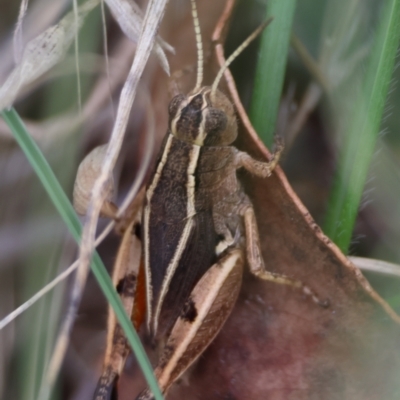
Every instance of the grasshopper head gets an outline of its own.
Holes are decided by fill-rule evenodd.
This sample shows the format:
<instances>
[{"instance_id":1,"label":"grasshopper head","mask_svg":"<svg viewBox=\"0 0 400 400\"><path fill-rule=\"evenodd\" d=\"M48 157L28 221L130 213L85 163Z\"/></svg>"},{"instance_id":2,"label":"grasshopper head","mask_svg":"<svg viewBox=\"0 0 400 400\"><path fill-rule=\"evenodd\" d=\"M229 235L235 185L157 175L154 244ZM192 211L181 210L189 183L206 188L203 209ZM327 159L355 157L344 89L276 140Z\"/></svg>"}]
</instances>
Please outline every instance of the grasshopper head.
<instances>
[{"instance_id":1,"label":"grasshopper head","mask_svg":"<svg viewBox=\"0 0 400 400\"><path fill-rule=\"evenodd\" d=\"M223 146L231 144L237 138L237 124L233 106L226 96L221 92L217 90L213 99L211 99L211 87L204 87L199 90L186 96L184 95L178 95L171 100L169 107L169 127L172 134L176 137L184 141L201 146Z\"/></svg>"}]
</instances>

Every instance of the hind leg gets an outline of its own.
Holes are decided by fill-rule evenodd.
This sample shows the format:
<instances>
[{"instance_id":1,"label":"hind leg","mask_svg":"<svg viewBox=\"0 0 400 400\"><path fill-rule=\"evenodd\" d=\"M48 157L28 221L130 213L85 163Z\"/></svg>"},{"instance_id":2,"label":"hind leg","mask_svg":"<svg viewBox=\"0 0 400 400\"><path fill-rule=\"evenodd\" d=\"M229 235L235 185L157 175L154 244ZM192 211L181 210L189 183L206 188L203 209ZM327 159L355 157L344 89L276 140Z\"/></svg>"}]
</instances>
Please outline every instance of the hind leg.
<instances>
[{"instance_id":1,"label":"hind leg","mask_svg":"<svg viewBox=\"0 0 400 400\"><path fill-rule=\"evenodd\" d=\"M131 316L135 329L138 329L144 316L144 301L140 301L140 296L145 294L140 292L142 281L144 279L141 253L141 242L137 235L141 217L141 206L143 199L144 192L143 189L132 203L122 219L118 220L116 230L122 234L122 239L113 268L113 274L112 279L117 291L120 296L125 309L126 313ZM126 359L130 351L124 332L120 326L112 309L110 307L108 316L107 339L106 350L103 365L102 374L100 378L94 396L94 400L108 400L117 398L117 390L118 380L123 370Z\"/></svg>"},{"instance_id":2,"label":"hind leg","mask_svg":"<svg viewBox=\"0 0 400 400\"><path fill-rule=\"evenodd\" d=\"M284 275L268 271L265 266L261 251L260 241L256 219L253 207L250 203L244 210L243 213L246 237L246 254L250 270L253 274L261 279L280 284L288 285L289 286L300 289L316 303L325 308L328 304L327 300L321 301L320 299L309 287L299 280L293 279Z\"/></svg>"},{"instance_id":3,"label":"hind leg","mask_svg":"<svg viewBox=\"0 0 400 400\"><path fill-rule=\"evenodd\" d=\"M155 370L155 375L158 381L161 391L165 394L169 388L190 366L208 346L220 330L231 311L240 291L244 259L242 250L235 248L227 249L224 256L205 273L193 290L173 328L168 338L159 362ZM136 400L150 400L154 398L150 390L146 389L138 396Z\"/></svg>"}]
</instances>

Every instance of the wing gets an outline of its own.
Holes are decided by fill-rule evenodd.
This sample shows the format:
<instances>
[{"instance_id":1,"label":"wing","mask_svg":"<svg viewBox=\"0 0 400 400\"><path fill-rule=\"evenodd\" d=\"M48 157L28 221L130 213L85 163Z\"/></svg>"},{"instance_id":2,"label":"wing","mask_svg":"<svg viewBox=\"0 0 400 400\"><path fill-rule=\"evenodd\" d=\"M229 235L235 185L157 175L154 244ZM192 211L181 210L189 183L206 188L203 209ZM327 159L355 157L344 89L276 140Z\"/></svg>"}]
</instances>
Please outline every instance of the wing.
<instances>
[{"instance_id":1,"label":"wing","mask_svg":"<svg viewBox=\"0 0 400 400\"><path fill-rule=\"evenodd\" d=\"M214 263L216 259L215 251L217 239L214 229L214 226L211 212L198 212L193 218L193 223L191 231L186 244L171 280L170 284L170 288L167 292L162 305L158 324L160 333L166 332L171 328L180 314L182 309L196 284L205 273Z\"/></svg>"},{"instance_id":2,"label":"wing","mask_svg":"<svg viewBox=\"0 0 400 400\"><path fill-rule=\"evenodd\" d=\"M165 141L157 166L146 195L146 204L143 216L145 265L146 269L148 308L147 322L153 335L162 334L171 328L179 314L182 307L200 278L214 262L217 238L214 229L211 207L204 207L204 201L201 209L196 208L195 180L194 176L200 151L198 147L176 139L170 134Z\"/></svg>"}]
</instances>

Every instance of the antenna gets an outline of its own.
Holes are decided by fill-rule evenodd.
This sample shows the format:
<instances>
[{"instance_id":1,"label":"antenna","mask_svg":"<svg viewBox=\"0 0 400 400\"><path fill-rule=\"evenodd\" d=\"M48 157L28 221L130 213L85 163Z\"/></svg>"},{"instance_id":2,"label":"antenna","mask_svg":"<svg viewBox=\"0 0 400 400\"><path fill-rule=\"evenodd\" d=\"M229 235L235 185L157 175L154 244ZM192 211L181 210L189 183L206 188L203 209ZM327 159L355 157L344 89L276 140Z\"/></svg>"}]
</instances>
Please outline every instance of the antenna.
<instances>
[{"instance_id":1,"label":"antenna","mask_svg":"<svg viewBox=\"0 0 400 400\"><path fill-rule=\"evenodd\" d=\"M211 92L211 100L214 101L215 99L215 94L219 83L225 71L229 66L244 49L264 30L274 18L270 18L264 22L244 41L229 57L222 66L219 71L212 85Z\"/></svg>"},{"instance_id":2,"label":"antenna","mask_svg":"<svg viewBox=\"0 0 400 400\"><path fill-rule=\"evenodd\" d=\"M192 14L194 26L195 36L196 40L197 54L198 61L197 62L197 72L196 85L193 91L194 92L198 91L201 87L203 78L203 61L204 63L203 47L201 34L199 21L197 9L195 0L191 0L192 10Z\"/></svg>"}]
</instances>

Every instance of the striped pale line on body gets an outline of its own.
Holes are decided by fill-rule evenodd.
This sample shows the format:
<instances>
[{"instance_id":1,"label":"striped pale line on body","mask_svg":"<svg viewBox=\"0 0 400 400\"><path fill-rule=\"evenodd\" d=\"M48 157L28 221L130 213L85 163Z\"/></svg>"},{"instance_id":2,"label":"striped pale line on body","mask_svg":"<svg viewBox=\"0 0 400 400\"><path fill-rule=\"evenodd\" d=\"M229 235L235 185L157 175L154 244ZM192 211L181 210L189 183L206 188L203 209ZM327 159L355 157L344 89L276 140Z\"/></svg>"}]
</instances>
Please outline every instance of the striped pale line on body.
<instances>
[{"instance_id":1,"label":"striped pale line on body","mask_svg":"<svg viewBox=\"0 0 400 400\"><path fill-rule=\"evenodd\" d=\"M206 98L206 94L210 92L210 90L206 90L202 95L203 100L202 113L202 117L200 125L198 131L198 133L194 142L197 145L201 146L203 145L206 138L207 134L205 126L207 118L208 111L207 109L208 107Z\"/></svg>"},{"instance_id":2,"label":"striped pale line on body","mask_svg":"<svg viewBox=\"0 0 400 400\"><path fill-rule=\"evenodd\" d=\"M179 263L183 253L186 247L189 236L193 227L193 218L195 214L195 179L194 175L198 162L200 151L200 147L192 144L192 149L189 158L189 163L187 171L187 181L186 185L187 193L187 222L183 230L177 247L173 257L167 268L165 277L164 278L154 315L154 319L153 334L156 334L158 326L158 321L164 299L168 291L170 283Z\"/></svg>"},{"instance_id":3,"label":"striped pale line on body","mask_svg":"<svg viewBox=\"0 0 400 400\"><path fill-rule=\"evenodd\" d=\"M179 320L187 325L187 333L182 340L177 343L177 346L167 364L158 377L159 383L162 388L167 387L169 382L171 381L171 375L181 359L194 339L199 330L201 325L205 319L213 305L224 283L231 273L234 268L239 264L241 257L241 250L234 250L231 255L222 262L215 264L213 268L206 273L199 284L204 284L204 280L210 281L207 286L207 294L201 302L199 298L192 298L195 304L198 313L195 320L193 322L187 323L183 320ZM176 324L171 333L171 337L173 338Z\"/></svg>"},{"instance_id":4,"label":"striped pale line on body","mask_svg":"<svg viewBox=\"0 0 400 400\"><path fill-rule=\"evenodd\" d=\"M192 98L189 98L183 101L182 102L176 113L176 117L171 121L171 131L172 135L177 136L177 130L176 126L178 121L180 120L182 111L189 103L191 99Z\"/></svg>"},{"instance_id":5,"label":"striped pale line on body","mask_svg":"<svg viewBox=\"0 0 400 400\"><path fill-rule=\"evenodd\" d=\"M173 136L170 134L166 143L162 157L159 163L153 180L146 193L147 203L144 209L144 256L146 276L146 292L147 314L147 324L149 329L152 313L151 304L153 295L150 265L149 255L150 253L149 248L150 242L149 233L150 207L150 203L161 176L162 172L167 160L168 155L170 151L173 139Z\"/></svg>"}]
</instances>

